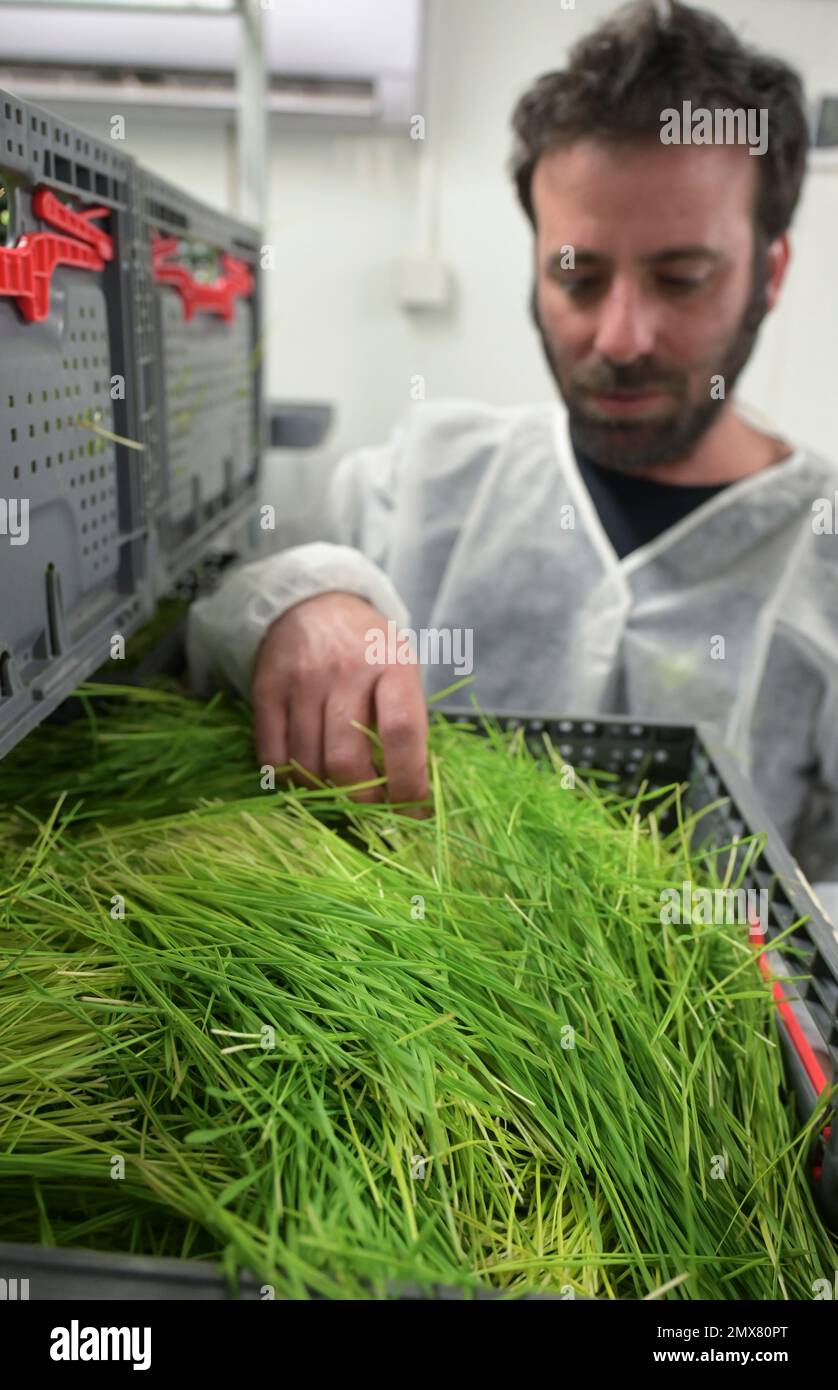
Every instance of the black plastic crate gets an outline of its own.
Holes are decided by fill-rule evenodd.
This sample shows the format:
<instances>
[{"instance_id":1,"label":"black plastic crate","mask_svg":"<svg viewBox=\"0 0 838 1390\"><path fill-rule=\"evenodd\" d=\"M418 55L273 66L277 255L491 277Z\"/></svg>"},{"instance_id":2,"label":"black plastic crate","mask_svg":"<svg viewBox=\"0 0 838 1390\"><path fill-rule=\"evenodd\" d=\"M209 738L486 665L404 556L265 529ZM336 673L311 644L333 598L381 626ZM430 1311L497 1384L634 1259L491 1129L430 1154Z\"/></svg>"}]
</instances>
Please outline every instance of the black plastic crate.
<instances>
[{"instance_id":1,"label":"black plastic crate","mask_svg":"<svg viewBox=\"0 0 838 1390\"><path fill-rule=\"evenodd\" d=\"M82 1250L54 1249L21 1244L0 1243L0 1279L6 1279L8 1300L148 1301L266 1301L274 1297L270 1288L245 1271L232 1283L209 1265L164 1258L101 1254ZM501 1291L485 1288L469 1294L448 1286L436 1285L427 1288L401 1283L388 1288L387 1298L396 1301L452 1300L500 1300L506 1296ZM560 1301L560 1294L534 1294L518 1296L517 1301ZM323 1295L312 1294L313 1301L326 1301Z\"/></svg>"},{"instance_id":2,"label":"black plastic crate","mask_svg":"<svg viewBox=\"0 0 838 1390\"><path fill-rule=\"evenodd\" d=\"M204 557L209 541L221 528L241 518L256 502L262 445L260 304L259 299L260 244L256 231L194 199L155 176L139 170L137 178L138 233L138 315L141 361L147 392L157 404L147 420L147 497L156 532L156 564L160 591Z\"/></svg>"},{"instance_id":3,"label":"black plastic crate","mask_svg":"<svg viewBox=\"0 0 838 1390\"><path fill-rule=\"evenodd\" d=\"M742 889L765 894L768 908L764 925L767 943L803 918L791 937L763 957L764 972L771 971L787 1075L803 1119L810 1115L820 1094L838 1083L838 936L734 756L727 752L711 727L664 720L645 721L623 716L548 716L501 712L490 716L503 730L519 729L534 753L545 753L547 738L568 764L581 772L599 770L612 773L612 785L623 794L634 794L644 785L651 790L684 783L683 813L705 812L694 829L692 844L707 853L717 849L722 872L734 845L753 834L765 837L761 853L744 852L737 863L744 868ZM838 1126L833 1118L813 1144L810 1163L814 1189L826 1221L838 1232ZM448 705L439 708L448 719L481 728L473 709Z\"/></svg>"},{"instance_id":4,"label":"black plastic crate","mask_svg":"<svg viewBox=\"0 0 838 1390\"><path fill-rule=\"evenodd\" d=\"M147 543L143 528L138 454L127 441L137 442L143 405L134 361L131 160L111 143L99 141L37 107L0 90L0 491L4 512L0 544L0 754L9 749L107 656L110 637L130 634L150 608Z\"/></svg>"}]
</instances>

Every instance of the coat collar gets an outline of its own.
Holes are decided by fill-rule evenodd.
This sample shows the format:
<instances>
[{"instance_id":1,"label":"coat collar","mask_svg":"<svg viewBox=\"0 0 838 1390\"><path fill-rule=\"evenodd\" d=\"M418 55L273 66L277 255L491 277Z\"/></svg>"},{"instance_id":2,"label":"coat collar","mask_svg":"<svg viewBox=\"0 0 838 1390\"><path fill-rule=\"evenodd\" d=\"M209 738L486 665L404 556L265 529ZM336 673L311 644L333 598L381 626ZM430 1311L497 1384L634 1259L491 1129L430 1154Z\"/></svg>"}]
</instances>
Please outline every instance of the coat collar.
<instances>
[{"instance_id":1,"label":"coat collar","mask_svg":"<svg viewBox=\"0 0 838 1390\"><path fill-rule=\"evenodd\" d=\"M789 458L729 485L649 542L620 559L606 533L578 467L570 437L568 416L564 406L557 406L554 423L554 440L559 461L577 510L608 574L626 577L658 562L673 566L685 578L699 578L724 569L726 555L738 557L763 545L767 539L796 521L803 525L811 519L811 502L825 487L823 468L804 450L797 447Z\"/></svg>"}]
</instances>

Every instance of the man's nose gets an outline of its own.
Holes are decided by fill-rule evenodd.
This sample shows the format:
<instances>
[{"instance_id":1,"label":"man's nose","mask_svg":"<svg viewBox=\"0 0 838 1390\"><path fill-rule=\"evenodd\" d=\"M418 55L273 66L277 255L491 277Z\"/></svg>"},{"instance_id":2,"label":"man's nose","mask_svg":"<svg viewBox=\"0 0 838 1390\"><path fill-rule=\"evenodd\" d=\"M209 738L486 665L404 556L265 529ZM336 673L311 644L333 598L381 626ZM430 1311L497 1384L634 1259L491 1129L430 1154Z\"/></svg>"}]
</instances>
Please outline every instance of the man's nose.
<instances>
[{"instance_id":1,"label":"man's nose","mask_svg":"<svg viewBox=\"0 0 838 1390\"><path fill-rule=\"evenodd\" d=\"M611 283L606 298L601 302L594 348L599 355L617 363L625 364L652 353L655 340L654 308L646 300L639 287L627 279L618 277Z\"/></svg>"}]
</instances>

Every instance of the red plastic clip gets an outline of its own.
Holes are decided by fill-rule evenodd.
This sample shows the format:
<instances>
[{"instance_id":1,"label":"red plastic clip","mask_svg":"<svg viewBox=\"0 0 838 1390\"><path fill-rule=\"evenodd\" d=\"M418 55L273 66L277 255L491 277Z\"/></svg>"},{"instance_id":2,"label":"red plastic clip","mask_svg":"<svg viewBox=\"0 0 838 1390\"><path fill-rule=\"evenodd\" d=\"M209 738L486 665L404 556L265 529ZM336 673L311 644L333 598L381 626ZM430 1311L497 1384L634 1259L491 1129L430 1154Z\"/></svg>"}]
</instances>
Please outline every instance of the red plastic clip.
<instances>
[{"instance_id":1,"label":"red plastic clip","mask_svg":"<svg viewBox=\"0 0 838 1390\"><path fill-rule=\"evenodd\" d=\"M771 984L773 997L778 1011L786 1027L787 1032L816 1094L821 1094L828 1086L828 1078L803 1029L791 1006L788 996L781 983L773 975L765 953L761 951L758 962L759 969L767 983ZM749 919L749 941L758 950L766 944L766 934L764 926L758 918L752 915Z\"/></svg>"},{"instance_id":2,"label":"red plastic clip","mask_svg":"<svg viewBox=\"0 0 838 1390\"><path fill-rule=\"evenodd\" d=\"M0 248L0 296L14 298L25 320L38 323L48 318L52 277L56 265L63 264L99 272L114 257L113 239L98 226L93 225L93 219L107 215L109 209L96 207L79 212L69 208L47 189L39 189L33 194L32 205L35 216L60 230L65 236L51 232L36 232L22 236L15 247Z\"/></svg>"},{"instance_id":3,"label":"red plastic clip","mask_svg":"<svg viewBox=\"0 0 838 1390\"><path fill-rule=\"evenodd\" d=\"M35 215L64 233L94 246L104 261L111 261L114 254L112 238L100 228L92 224L93 220L107 215L110 210L104 207L95 207L78 211L69 208L47 189L38 189L33 196L32 204Z\"/></svg>"},{"instance_id":4,"label":"red plastic clip","mask_svg":"<svg viewBox=\"0 0 838 1390\"><path fill-rule=\"evenodd\" d=\"M764 925L757 916L749 916L749 939L752 946L760 952L758 964L761 973L766 982L771 985L773 998L778 1012L784 1023L788 1037L816 1094L820 1095L828 1088L829 1080L793 1009L788 996L781 983L773 975L765 952L761 949L765 946L767 937ZM817 1184L822 1178L822 1164L814 1161L810 1173ZM827 1144L831 1131L831 1125L826 1125L821 1131L822 1143Z\"/></svg>"},{"instance_id":5,"label":"red plastic clip","mask_svg":"<svg viewBox=\"0 0 838 1390\"><path fill-rule=\"evenodd\" d=\"M210 284L197 281L187 267L172 263L167 259L178 250L177 238L157 236L152 243L152 269L154 281L175 288L181 297L185 319L189 322L197 311L219 314L226 322L232 322L234 315L236 298L247 298L253 292L254 280L250 267L242 260L227 253L222 254L222 274Z\"/></svg>"}]
</instances>

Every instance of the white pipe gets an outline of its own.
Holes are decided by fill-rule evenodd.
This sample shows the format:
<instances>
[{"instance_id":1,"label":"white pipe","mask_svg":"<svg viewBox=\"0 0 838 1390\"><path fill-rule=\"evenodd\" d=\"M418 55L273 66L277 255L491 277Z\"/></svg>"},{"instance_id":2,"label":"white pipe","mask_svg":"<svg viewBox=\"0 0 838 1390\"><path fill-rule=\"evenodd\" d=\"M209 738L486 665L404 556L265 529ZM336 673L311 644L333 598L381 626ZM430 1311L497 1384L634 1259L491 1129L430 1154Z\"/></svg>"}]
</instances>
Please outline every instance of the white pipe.
<instances>
[{"instance_id":1,"label":"white pipe","mask_svg":"<svg viewBox=\"0 0 838 1390\"><path fill-rule=\"evenodd\" d=\"M245 221L264 229L266 221L267 121L267 87L264 36L264 15L260 0L239 0L240 24L240 41L237 71L238 101L236 135L238 204L237 213Z\"/></svg>"}]
</instances>

